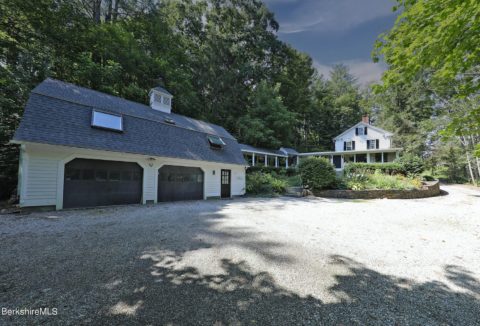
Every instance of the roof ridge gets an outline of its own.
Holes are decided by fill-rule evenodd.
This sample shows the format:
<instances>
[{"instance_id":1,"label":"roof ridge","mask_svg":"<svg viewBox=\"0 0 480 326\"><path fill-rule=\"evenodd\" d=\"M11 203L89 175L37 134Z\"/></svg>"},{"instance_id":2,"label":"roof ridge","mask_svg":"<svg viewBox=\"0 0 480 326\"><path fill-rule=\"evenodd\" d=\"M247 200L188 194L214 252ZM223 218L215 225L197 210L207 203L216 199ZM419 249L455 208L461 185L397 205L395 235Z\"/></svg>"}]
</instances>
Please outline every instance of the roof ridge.
<instances>
[{"instance_id":1,"label":"roof ridge","mask_svg":"<svg viewBox=\"0 0 480 326\"><path fill-rule=\"evenodd\" d=\"M100 94L101 95L110 97L114 98L137 105L143 106L147 109L154 110L145 104L126 99L119 96L113 95L89 88L49 77L46 78L46 79L34 88L31 92L40 95L84 106L89 107L96 108L104 110L110 110L110 109L97 106L89 105L76 101L70 99L66 99L61 97L49 95L43 93L37 90L37 88L48 80L65 84L88 91ZM221 128L226 131L226 133L230 134L225 128L219 125L211 123L206 121L193 118L183 115L176 113L170 113L170 115L175 115L187 119L200 122L212 126L216 127ZM154 120L139 116L126 113L122 113L122 114L146 120L155 122L164 123L163 121ZM210 133L176 125L168 124L170 126L198 132L206 134L210 134ZM232 134L231 137L221 136L222 137L237 140Z\"/></svg>"},{"instance_id":2,"label":"roof ridge","mask_svg":"<svg viewBox=\"0 0 480 326\"><path fill-rule=\"evenodd\" d=\"M181 126L175 124L175 125L162 121L154 120L139 116L126 113L122 113L122 115L144 120L163 124L169 127L178 128L207 135L211 135L211 133ZM31 93L49 98L52 98L57 100L75 104L83 106L88 108L99 109L106 111L111 112L118 115L118 113L114 112L107 108L97 107L78 102L57 97L49 95L44 94L39 92L32 92ZM239 142L233 137L218 136L224 138L230 139ZM133 102L136 103L138 102Z\"/></svg>"}]
</instances>

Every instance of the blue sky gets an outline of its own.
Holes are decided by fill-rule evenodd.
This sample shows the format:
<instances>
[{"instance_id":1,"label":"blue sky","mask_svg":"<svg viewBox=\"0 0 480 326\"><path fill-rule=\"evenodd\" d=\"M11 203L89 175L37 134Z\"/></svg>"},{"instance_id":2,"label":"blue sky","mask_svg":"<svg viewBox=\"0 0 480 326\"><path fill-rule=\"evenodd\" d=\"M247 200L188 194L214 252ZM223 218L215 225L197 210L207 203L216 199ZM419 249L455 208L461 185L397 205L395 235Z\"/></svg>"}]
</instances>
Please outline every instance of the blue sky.
<instances>
[{"instance_id":1,"label":"blue sky","mask_svg":"<svg viewBox=\"0 0 480 326\"><path fill-rule=\"evenodd\" d=\"M327 76L332 66L337 63L345 63L358 79L359 83L364 85L374 81L378 81L385 66L381 63L373 64L371 57L374 41L380 33L387 31L393 26L396 16L392 11L393 1L387 0L264 0L271 11L275 12L275 16L280 25L279 38L301 51L307 53L311 56L318 71Z\"/></svg>"}]
</instances>

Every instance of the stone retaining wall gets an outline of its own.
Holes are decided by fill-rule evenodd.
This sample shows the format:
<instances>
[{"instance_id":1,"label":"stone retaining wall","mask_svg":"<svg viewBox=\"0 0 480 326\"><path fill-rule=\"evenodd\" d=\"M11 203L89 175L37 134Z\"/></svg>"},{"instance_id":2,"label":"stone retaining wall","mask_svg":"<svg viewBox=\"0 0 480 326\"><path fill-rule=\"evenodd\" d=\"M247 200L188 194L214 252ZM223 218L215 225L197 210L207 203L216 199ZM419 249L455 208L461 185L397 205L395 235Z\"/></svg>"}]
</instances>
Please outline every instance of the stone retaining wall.
<instances>
[{"instance_id":1,"label":"stone retaining wall","mask_svg":"<svg viewBox=\"0 0 480 326\"><path fill-rule=\"evenodd\" d=\"M350 199L375 199L379 198L398 199L410 199L431 197L440 195L440 190L439 181L433 181L429 182L423 182L423 186L421 189L405 190L361 190L357 191L351 190L330 190L314 191L313 194L318 197L320 197Z\"/></svg>"}]
</instances>

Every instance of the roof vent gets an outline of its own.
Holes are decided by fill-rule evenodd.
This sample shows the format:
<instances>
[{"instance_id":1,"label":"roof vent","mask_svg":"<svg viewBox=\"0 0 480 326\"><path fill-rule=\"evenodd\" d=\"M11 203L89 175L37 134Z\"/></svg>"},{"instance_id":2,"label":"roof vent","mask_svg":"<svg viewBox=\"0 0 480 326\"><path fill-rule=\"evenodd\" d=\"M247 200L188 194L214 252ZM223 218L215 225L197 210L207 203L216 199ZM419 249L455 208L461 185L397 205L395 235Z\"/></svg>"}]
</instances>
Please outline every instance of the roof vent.
<instances>
[{"instance_id":1,"label":"roof vent","mask_svg":"<svg viewBox=\"0 0 480 326\"><path fill-rule=\"evenodd\" d=\"M162 87L158 86L150 90L149 94L150 98L150 106L152 109L166 113L171 113L171 109L173 96L172 94Z\"/></svg>"}]
</instances>

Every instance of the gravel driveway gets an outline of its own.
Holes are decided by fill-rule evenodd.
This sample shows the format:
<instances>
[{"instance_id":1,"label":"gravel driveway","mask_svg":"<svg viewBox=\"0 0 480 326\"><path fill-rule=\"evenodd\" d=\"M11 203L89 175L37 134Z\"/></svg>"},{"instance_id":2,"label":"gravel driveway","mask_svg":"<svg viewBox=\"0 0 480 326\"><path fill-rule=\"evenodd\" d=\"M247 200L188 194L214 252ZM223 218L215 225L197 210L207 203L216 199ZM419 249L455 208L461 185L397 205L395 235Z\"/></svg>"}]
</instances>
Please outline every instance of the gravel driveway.
<instances>
[{"instance_id":1,"label":"gravel driveway","mask_svg":"<svg viewBox=\"0 0 480 326\"><path fill-rule=\"evenodd\" d=\"M461 186L444 186L449 195L421 200L390 200L352 201L311 198L240 199L224 201L220 200L29 214L21 216L0 216L0 308L58 308L57 316L0 316L0 323L94 324L200 324L204 325L257 324L301 324L456 325L480 324L480 190Z\"/></svg>"}]
</instances>

